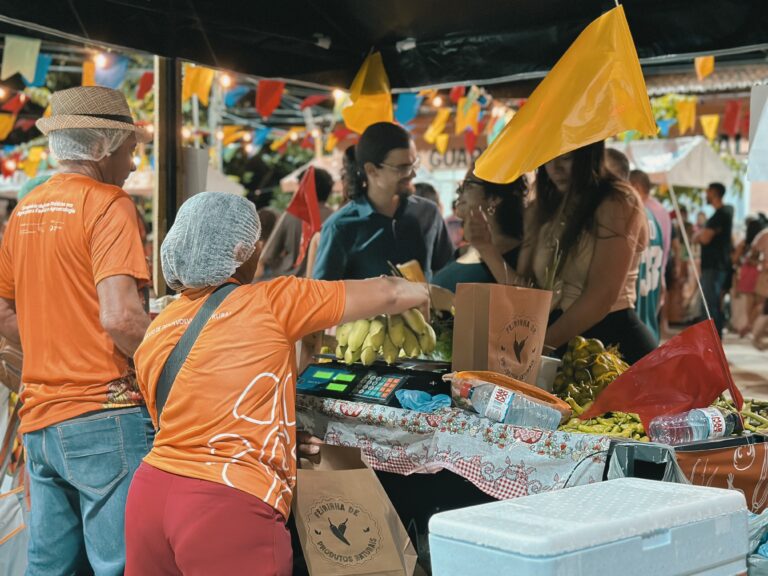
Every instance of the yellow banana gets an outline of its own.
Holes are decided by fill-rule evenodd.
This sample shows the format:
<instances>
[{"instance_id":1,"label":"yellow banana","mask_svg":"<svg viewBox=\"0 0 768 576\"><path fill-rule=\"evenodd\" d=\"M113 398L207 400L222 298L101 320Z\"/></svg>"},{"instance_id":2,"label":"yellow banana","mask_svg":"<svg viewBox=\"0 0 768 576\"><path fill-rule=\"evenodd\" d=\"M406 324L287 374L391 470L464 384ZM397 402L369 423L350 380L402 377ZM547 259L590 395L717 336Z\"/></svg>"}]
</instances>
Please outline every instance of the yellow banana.
<instances>
[{"instance_id":1,"label":"yellow banana","mask_svg":"<svg viewBox=\"0 0 768 576\"><path fill-rule=\"evenodd\" d=\"M346 348L346 346L337 345L335 353L337 359L342 360L344 359Z\"/></svg>"},{"instance_id":2,"label":"yellow banana","mask_svg":"<svg viewBox=\"0 0 768 576\"><path fill-rule=\"evenodd\" d=\"M426 330L427 324L422 314L419 310L414 308L403 312L402 316L408 326L417 336L423 334Z\"/></svg>"},{"instance_id":3,"label":"yellow banana","mask_svg":"<svg viewBox=\"0 0 768 576\"><path fill-rule=\"evenodd\" d=\"M363 365L368 366L372 365L375 361L377 357L376 349L369 347L364 347L361 354L360 359Z\"/></svg>"},{"instance_id":4,"label":"yellow banana","mask_svg":"<svg viewBox=\"0 0 768 576\"><path fill-rule=\"evenodd\" d=\"M339 345L345 347L348 345L348 340L349 334L352 328L352 323L347 323L338 327L336 334L336 338Z\"/></svg>"},{"instance_id":5,"label":"yellow banana","mask_svg":"<svg viewBox=\"0 0 768 576\"><path fill-rule=\"evenodd\" d=\"M414 358L419 356L421 352L418 340L415 334L408 328L404 326L405 338L403 349L407 357L410 358Z\"/></svg>"},{"instance_id":6,"label":"yellow banana","mask_svg":"<svg viewBox=\"0 0 768 576\"><path fill-rule=\"evenodd\" d=\"M426 354L432 354L436 347L436 335L434 330L429 324L425 324L426 328L424 333L419 336L419 343L422 351Z\"/></svg>"},{"instance_id":7,"label":"yellow banana","mask_svg":"<svg viewBox=\"0 0 768 576\"><path fill-rule=\"evenodd\" d=\"M388 333L391 340L395 347L402 348L405 340L405 335L404 331L405 327L403 318L399 315L390 315L388 318Z\"/></svg>"},{"instance_id":8,"label":"yellow banana","mask_svg":"<svg viewBox=\"0 0 768 576\"><path fill-rule=\"evenodd\" d=\"M347 343L349 349L353 351L359 351L362 347L364 341L369 332L370 322L365 319L354 321Z\"/></svg>"},{"instance_id":9,"label":"yellow banana","mask_svg":"<svg viewBox=\"0 0 768 576\"><path fill-rule=\"evenodd\" d=\"M361 350L357 350L355 351L348 347L344 356L344 361L348 366L361 359Z\"/></svg>"},{"instance_id":10,"label":"yellow banana","mask_svg":"<svg viewBox=\"0 0 768 576\"><path fill-rule=\"evenodd\" d=\"M382 354L387 364L392 364L397 360L398 356L398 349L393 343L391 339L388 335L385 335L384 341L382 347Z\"/></svg>"},{"instance_id":11,"label":"yellow banana","mask_svg":"<svg viewBox=\"0 0 768 576\"><path fill-rule=\"evenodd\" d=\"M371 321L368 334L371 340L372 347L377 350L382 346L387 332L386 325L382 319L376 318Z\"/></svg>"}]
</instances>

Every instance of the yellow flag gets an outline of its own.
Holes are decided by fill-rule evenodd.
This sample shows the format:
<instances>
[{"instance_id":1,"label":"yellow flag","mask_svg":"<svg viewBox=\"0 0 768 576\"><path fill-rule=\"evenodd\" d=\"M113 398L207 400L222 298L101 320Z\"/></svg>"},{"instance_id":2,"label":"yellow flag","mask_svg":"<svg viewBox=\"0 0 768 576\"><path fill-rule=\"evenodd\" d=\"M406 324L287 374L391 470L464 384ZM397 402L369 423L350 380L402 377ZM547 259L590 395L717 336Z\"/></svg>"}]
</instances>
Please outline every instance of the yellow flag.
<instances>
[{"instance_id":1,"label":"yellow flag","mask_svg":"<svg viewBox=\"0 0 768 576\"><path fill-rule=\"evenodd\" d=\"M12 131L14 127L16 120L16 116L12 114L0 114L0 141L5 140Z\"/></svg>"},{"instance_id":2,"label":"yellow flag","mask_svg":"<svg viewBox=\"0 0 768 576\"><path fill-rule=\"evenodd\" d=\"M701 81L713 73L714 69L714 56L704 56L702 57L696 57L694 61L696 73L699 81Z\"/></svg>"},{"instance_id":3,"label":"yellow flag","mask_svg":"<svg viewBox=\"0 0 768 576\"><path fill-rule=\"evenodd\" d=\"M436 141L436 147L439 153L444 155L446 152L448 147L450 136L444 133L437 136Z\"/></svg>"},{"instance_id":4,"label":"yellow flag","mask_svg":"<svg viewBox=\"0 0 768 576\"><path fill-rule=\"evenodd\" d=\"M298 140L298 134L303 131L305 131L305 127L291 127L290 130L278 139L274 140L270 146L271 151L277 151L292 138L295 133Z\"/></svg>"},{"instance_id":5,"label":"yellow flag","mask_svg":"<svg viewBox=\"0 0 768 576\"><path fill-rule=\"evenodd\" d=\"M695 127L696 115L696 99L689 99L687 100L682 100L675 103L678 125L679 134L683 135Z\"/></svg>"},{"instance_id":6,"label":"yellow flag","mask_svg":"<svg viewBox=\"0 0 768 576\"><path fill-rule=\"evenodd\" d=\"M83 62L82 73L82 86L96 86L95 77L95 63L91 60L87 60Z\"/></svg>"},{"instance_id":7,"label":"yellow flag","mask_svg":"<svg viewBox=\"0 0 768 576\"><path fill-rule=\"evenodd\" d=\"M343 109L341 113L347 127L354 132L361 133L372 124L385 121L393 123L393 109L389 83L380 53L376 52L367 57L357 74L350 88L350 98L354 104Z\"/></svg>"},{"instance_id":8,"label":"yellow flag","mask_svg":"<svg viewBox=\"0 0 768 576\"><path fill-rule=\"evenodd\" d=\"M455 128L455 135L462 135L469 127L473 132L477 133L479 120L480 106L476 102L472 103L468 106L469 101L467 97L463 97L458 100L457 106Z\"/></svg>"},{"instance_id":9,"label":"yellow flag","mask_svg":"<svg viewBox=\"0 0 768 576\"><path fill-rule=\"evenodd\" d=\"M714 141L717 136L720 118L719 114L709 114L700 116L700 120L703 131L706 137L710 142Z\"/></svg>"},{"instance_id":10,"label":"yellow flag","mask_svg":"<svg viewBox=\"0 0 768 576\"><path fill-rule=\"evenodd\" d=\"M649 135L656 134L656 127L642 73L623 8L618 6L594 21L583 31L497 138L478 159L474 174L485 180L498 183L510 183L520 176L563 154L630 129Z\"/></svg>"},{"instance_id":11,"label":"yellow flag","mask_svg":"<svg viewBox=\"0 0 768 576\"><path fill-rule=\"evenodd\" d=\"M211 87L215 75L215 71L208 68L197 66L186 66L182 86L182 101L186 103L193 95L197 95L201 104L208 106Z\"/></svg>"},{"instance_id":12,"label":"yellow flag","mask_svg":"<svg viewBox=\"0 0 768 576\"><path fill-rule=\"evenodd\" d=\"M223 135L222 144L226 146L235 142L243 138L247 131L243 130L243 126L233 125L226 125L221 128Z\"/></svg>"},{"instance_id":13,"label":"yellow flag","mask_svg":"<svg viewBox=\"0 0 768 576\"><path fill-rule=\"evenodd\" d=\"M431 144L435 144L437 137L444 131L451 112L450 108L440 108L437 113L433 121L425 133L424 138L427 143Z\"/></svg>"},{"instance_id":14,"label":"yellow flag","mask_svg":"<svg viewBox=\"0 0 768 576\"><path fill-rule=\"evenodd\" d=\"M38 171L39 165L42 159L42 154L45 148L36 146L29 149L27 156L22 163L22 168L29 178L32 178L36 176Z\"/></svg>"},{"instance_id":15,"label":"yellow flag","mask_svg":"<svg viewBox=\"0 0 768 576\"><path fill-rule=\"evenodd\" d=\"M338 143L338 137L332 133L328 135L325 146L325 151L329 153L333 151Z\"/></svg>"}]
</instances>

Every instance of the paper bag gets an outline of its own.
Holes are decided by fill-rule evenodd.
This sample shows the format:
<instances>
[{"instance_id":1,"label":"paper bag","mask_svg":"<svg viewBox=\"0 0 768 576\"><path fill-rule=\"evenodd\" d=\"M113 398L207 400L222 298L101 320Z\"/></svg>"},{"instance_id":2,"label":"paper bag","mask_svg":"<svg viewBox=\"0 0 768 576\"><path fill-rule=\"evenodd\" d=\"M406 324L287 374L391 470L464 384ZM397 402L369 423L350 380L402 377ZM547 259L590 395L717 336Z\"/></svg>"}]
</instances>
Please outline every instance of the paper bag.
<instances>
[{"instance_id":1,"label":"paper bag","mask_svg":"<svg viewBox=\"0 0 768 576\"><path fill-rule=\"evenodd\" d=\"M375 474L363 460L359 449L322 445L318 464L301 459L293 505L293 511L301 545L309 572L313 576L352 575L411 576L416 566L417 554L403 525Z\"/></svg>"},{"instance_id":2,"label":"paper bag","mask_svg":"<svg viewBox=\"0 0 768 576\"><path fill-rule=\"evenodd\" d=\"M758 514L768 507L768 444L765 436L755 434L736 438L726 438L715 441L710 440L694 445L675 447L675 456L680 467L690 482L696 485L739 490L744 494L749 511Z\"/></svg>"},{"instance_id":3,"label":"paper bag","mask_svg":"<svg viewBox=\"0 0 768 576\"><path fill-rule=\"evenodd\" d=\"M452 366L454 371L471 370L487 370L497 372L535 385L545 337L551 301L551 292L533 289L494 284L458 284L454 304L456 312L454 327Z\"/></svg>"}]
</instances>

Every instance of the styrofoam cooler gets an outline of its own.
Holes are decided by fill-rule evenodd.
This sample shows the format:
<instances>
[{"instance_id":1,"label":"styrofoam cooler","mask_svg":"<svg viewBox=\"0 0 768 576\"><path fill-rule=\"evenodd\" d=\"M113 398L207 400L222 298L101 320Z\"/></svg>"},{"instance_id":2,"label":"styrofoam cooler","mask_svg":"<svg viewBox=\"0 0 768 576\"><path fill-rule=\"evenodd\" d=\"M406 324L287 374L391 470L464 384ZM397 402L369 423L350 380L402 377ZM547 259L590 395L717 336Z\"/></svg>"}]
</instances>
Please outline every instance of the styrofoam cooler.
<instances>
[{"instance_id":1,"label":"styrofoam cooler","mask_svg":"<svg viewBox=\"0 0 768 576\"><path fill-rule=\"evenodd\" d=\"M627 576L680 576L685 575L730 576L745 574L748 543L747 512L744 496L736 491L632 478L614 480L440 513L433 516L429 524L429 538L433 575L438 576L508 575L521 576L566 576L608 574Z\"/></svg>"}]
</instances>

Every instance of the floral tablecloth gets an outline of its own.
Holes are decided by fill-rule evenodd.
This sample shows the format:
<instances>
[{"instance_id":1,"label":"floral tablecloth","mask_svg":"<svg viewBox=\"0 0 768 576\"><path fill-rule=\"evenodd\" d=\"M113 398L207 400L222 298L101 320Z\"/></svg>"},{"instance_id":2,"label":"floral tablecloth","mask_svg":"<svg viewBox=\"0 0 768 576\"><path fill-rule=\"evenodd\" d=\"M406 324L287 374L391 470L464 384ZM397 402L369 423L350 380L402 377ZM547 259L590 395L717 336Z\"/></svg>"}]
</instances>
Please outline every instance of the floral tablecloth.
<instances>
[{"instance_id":1,"label":"floral tablecloth","mask_svg":"<svg viewBox=\"0 0 768 576\"><path fill-rule=\"evenodd\" d=\"M378 405L300 395L297 400L297 417L299 428L308 430L330 444L360 447L374 469L406 475L417 473L433 473L443 469L449 470L467 479L484 492L498 499L508 499L602 480L610 439L602 436L530 429L494 423L459 409L451 408L430 414Z\"/></svg>"}]
</instances>

